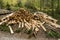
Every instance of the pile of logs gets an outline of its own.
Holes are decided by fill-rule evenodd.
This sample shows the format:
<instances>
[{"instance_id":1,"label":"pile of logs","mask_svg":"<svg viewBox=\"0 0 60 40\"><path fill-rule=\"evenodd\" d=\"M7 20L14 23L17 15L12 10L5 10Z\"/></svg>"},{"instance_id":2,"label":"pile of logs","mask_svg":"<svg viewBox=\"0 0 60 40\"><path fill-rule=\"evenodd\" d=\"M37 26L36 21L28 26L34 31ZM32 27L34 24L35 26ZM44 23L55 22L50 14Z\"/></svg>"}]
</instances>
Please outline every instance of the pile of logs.
<instances>
[{"instance_id":1,"label":"pile of logs","mask_svg":"<svg viewBox=\"0 0 60 40\"><path fill-rule=\"evenodd\" d=\"M55 19L54 19L46 14L42 12L36 12L33 14L23 8L20 8L19 10L8 15L0 20L0 25L4 24L2 23L6 23L6 24L9 28L12 35L14 32L14 31L11 26L13 24L19 24L19 27L17 28L22 28L28 30L26 31L32 30L31 34L32 32L34 35L37 34L41 27L44 31L48 31L47 30L44 25L45 24L46 24L52 28L60 28L60 25L57 24L57 20Z\"/></svg>"}]
</instances>

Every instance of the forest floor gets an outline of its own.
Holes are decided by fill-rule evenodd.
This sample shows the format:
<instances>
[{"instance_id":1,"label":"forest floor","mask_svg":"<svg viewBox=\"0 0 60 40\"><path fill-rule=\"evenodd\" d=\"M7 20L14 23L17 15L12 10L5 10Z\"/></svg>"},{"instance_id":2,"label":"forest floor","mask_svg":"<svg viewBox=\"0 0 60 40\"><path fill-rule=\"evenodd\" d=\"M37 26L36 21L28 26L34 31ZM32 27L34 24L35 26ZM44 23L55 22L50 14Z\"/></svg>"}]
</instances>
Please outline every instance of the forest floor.
<instances>
[{"instance_id":1,"label":"forest floor","mask_svg":"<svg viewBox=\"0 0 60 40\"><path fill-rule=\"evenodd\" d=\"M33 38L28 39L28 35L24 33L16 33L12 35L10 33L6 32L0 31L0 40L59 40L56 38L47 37L44 31L42 30L41 29L36 38L32 37ZM1 14L0 19L4 17L5 16L7 15L2 15Z\"/></svg>"},{"instance_id":2,"label":"forest floor","mask_svg":"<svg viewBox=\"0 0 60 40\"><path fill-rule=\"evenodd\" d=\"M12 35L11 34L6 32L1 32L0 30L0 40L59 40L55 38L47 38L45 34L41 32L37 35L37 38L31 37L33 38L28 39L26 34L22 33L24 34L16 33Z\"/></svg>"}]
</instances>

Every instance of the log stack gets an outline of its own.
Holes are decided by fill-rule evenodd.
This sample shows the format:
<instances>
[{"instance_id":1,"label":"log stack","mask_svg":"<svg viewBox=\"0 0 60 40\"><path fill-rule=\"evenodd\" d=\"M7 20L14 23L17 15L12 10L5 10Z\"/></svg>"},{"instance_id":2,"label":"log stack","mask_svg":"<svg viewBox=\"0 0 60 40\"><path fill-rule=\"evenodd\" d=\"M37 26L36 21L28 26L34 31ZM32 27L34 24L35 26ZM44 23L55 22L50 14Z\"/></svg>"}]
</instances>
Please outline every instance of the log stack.
<instances>
[{"instance_id":1,"label":"log stack","mask_svg":"<svg viewBox=\"0 0 60 40\"><path fill-rule=\"evenodd\" d=\"M60 25L57 24L57 20L53 18L42 12L36 12L33 14L23 8L20 8L19 10L8 15L0 20L0 25L4 24L2 23L6 23L6 24L9 28L12 35L14 32L15 31L11 28L11 24L15 24L13 25L18 24L19 24L19 27L17 28L22 28L28 31L28 32L31 31L30 34L34 34L35 36L39 31L41 27L44 31L48 31L47 30L44 25L45 24L46 24L52 28L60 28Z\"/></svg>"}]
</instances>

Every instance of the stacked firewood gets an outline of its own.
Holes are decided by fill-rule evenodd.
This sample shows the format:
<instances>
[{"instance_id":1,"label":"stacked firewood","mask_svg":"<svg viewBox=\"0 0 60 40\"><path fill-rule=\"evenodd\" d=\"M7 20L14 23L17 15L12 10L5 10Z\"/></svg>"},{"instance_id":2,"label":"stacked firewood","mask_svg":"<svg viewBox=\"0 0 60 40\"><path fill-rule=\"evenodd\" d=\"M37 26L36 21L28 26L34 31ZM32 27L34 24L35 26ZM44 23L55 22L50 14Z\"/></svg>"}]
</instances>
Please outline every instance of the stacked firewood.
<instances>
[{"instance_id":1,"label":"stacked firewood","mask_svg":"<svg viewBox=\"0 0 60 40\"><path fill-rule=\"evenodd\" d=\"M8 15L0 20L0 25L4 24L2 23L6 23L6 24L9 28L11 33L12 33L13 35L14 31L11 27L12 24L19 24L19 27L17 28L22 28L28 30L26 31L30 31L31 29L31 34L35 34L33 35L37 34L41 27L44 31L48 31L47 30L44 25L45 24L46 24L52 28L60 28L60 25L57 24L57 20L55 19L54 19L46 14L42 12L36 12L33 14L23 8L20 8L19 10Z\"/></svg>"}]
</instances>

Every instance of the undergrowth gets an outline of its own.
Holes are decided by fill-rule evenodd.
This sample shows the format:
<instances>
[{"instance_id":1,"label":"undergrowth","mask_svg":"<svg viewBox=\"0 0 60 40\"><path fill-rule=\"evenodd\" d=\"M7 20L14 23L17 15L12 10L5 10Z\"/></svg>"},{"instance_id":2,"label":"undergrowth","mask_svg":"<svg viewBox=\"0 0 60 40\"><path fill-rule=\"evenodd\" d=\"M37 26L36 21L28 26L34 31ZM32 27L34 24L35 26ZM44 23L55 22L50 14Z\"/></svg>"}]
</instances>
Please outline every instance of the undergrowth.
<instances>
[{"instance_id":1,"label":"undergrowth","mask_svg":"<svg viewBox=\"0 0 60 40\"><path fill-rule=\"evenodd\" d=\"M5 25L7 24L4 24L0 25L0 30L6 32L10 32L8 26Z\"/></svg>"},{"instance_id":2,"label":"undergrowth","mask_svg":"<svg viewBox=\"0 0 60 40\"><path fill-rule=\"evenodd\" d=\"M46 31L46 34L48 37L56 38L60 38L60 33L57 32L51 29L51 31L50 29L47 33Z\"/></svg>"}]
</instances>

